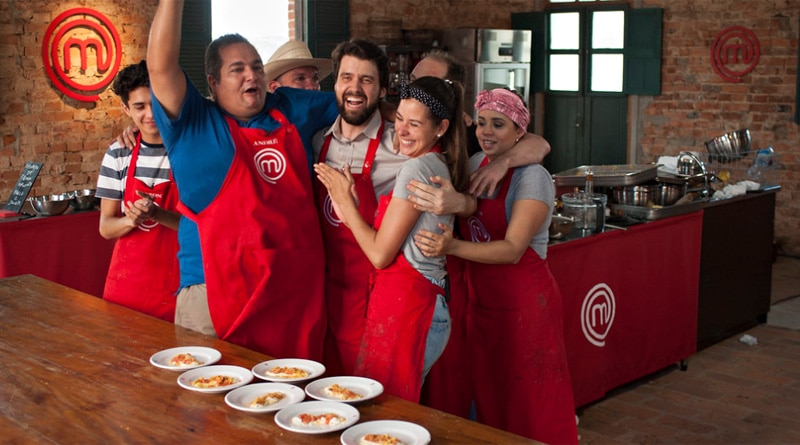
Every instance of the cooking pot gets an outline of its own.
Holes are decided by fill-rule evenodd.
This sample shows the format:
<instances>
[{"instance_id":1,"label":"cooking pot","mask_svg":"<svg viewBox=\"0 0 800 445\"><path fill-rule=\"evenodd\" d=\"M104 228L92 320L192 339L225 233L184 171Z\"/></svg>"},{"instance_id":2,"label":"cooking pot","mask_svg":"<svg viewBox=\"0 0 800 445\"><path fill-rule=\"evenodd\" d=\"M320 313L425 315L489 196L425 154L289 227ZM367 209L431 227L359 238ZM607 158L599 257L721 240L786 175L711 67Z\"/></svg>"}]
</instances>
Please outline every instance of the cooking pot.
<instances>
[{"instance_id":1,"label":"cooking pot","mask_svg":"<svg viewBox=\"0 0 800 445\"><path fill-rule=\"evenodd\" d=\"M653 203L653 192L650 186L644 185L638 185L636 186L629 186L614 188L613 191L613 198L616 203L635 206L647 206L648 202Z\"/></svg>"},{"instance_id":2,"label":"cooking pot","mask_svg":"<svg viewBox=\"0 0 800 445\"><path fill-rule=\"evenodd\" d=\"M660 184L652 186L652 201L655 205L664 206L673 205L683 194L683 187L673 184Z\"/></svg>"},{"instance_id":3,"label":"cooking pot","mask_svg":"<svg viewBox=\"0 0 800 445\"><path fill-rule=\"evenodd\" d=\"M679 175L692 176L703 174L706 174L705 164L692 152L681 152L677 160L677 171Z\"/></svg>"}]
</instances>

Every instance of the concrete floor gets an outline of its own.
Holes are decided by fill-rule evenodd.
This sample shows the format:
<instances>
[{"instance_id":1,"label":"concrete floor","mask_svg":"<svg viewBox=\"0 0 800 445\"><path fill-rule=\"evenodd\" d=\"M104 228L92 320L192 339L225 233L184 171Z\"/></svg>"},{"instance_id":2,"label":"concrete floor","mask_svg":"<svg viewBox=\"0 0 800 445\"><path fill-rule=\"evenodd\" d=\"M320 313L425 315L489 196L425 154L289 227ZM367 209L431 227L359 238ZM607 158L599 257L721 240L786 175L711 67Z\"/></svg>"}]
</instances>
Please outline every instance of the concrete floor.
<instances>
[{"instance_id":1,"label":"concrete floor","mask_svg":"<svg viewBox=\"0 0 800 445\"><path fill-rule=\"evenodd\" d=\"M687 371L673 366L614 391L602 400L579 410L580 444L800 444L800 322L800 258L778 257L773 266L772 305L767 322L706 348L690 357ZM739 339L744 333L756 339L757 345L746 345Z\"/></svg>"}]
</instances>

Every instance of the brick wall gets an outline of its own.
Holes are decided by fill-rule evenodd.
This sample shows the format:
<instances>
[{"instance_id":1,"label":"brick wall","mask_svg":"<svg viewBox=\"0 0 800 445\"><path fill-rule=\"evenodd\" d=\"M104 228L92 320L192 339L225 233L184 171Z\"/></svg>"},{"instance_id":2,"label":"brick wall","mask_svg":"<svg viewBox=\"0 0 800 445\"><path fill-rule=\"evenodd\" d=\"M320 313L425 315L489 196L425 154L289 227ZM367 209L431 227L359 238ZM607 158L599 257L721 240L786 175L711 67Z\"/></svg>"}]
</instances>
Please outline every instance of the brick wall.
<instances>
[{"instance_id":1,"label":"brick wall","mask_svg":"<svg viewBox=\"0 0 800 445\"><path fill-rule=\"evenodd\" d=\"M776 241L787 255L800 256L800 139L800 126L794 122L800 13L800 0L636 0L635 7L664 7L662 94L656 97L641 97L637 109L639 126L633 156L637 163L656 161L660 155L676 155L684 150L705 151L704 142L713 137L740 128L750 128L754 148L772 145L781 155L782 169L778 172L782 190L778 193L775 225ZM504 28L510 26L510 13L535 10L543 1L508 1L500 3L477 0L427 2L422 0L379 2L371 0L351 0L351 29L354 34L370 37L376 35L388 40L402 40L402 33L389 31L384 24L390 21L405 29L452 27ZM711 65L710 50L715 35L733 24L753 30L760 42L761 56L757 66L738 83L728 83L715 72Z\"/></svg>"},{"instance_id":2,"label":"brick wall","mask_svg":"<svg viewBox=\"0 0 800 445\"><path fill-rule=\"evenodd\" d=\"M121 67L136 62L145 57L150 21L157 4L157 0L125 1L86 0L81 2L42 0L2 0L0 4L0 56L4 62L0 67L0 136L0 201L4 201L9 195L26 161L40 162L44 164L32 194L48 194L95 187L99 168L104 154L111 141L129 121L122 111L117 97L109 88L102 92L97 102L79 102L60 93L46 76L41 54L43 37L50 23L62 12L78 7L93 9L110 19L117 30L123 43Z\"/></svg>"},{"instance_id":3,"label":"brick wall","mask_svg":"<svg viewBox=\"0 0 800 445\"><path fill-rule=\"evenodd\" d=\"M796 87L800 0L636 0L636 6L665 8L661 97L641 97L637 110L639 126L634 132L639 138L633 142L636 160L649 163L662 154L674 155L686 149L703 150L703 141L739 127L750 127L755 147L773 146L781 155L782 165L776 215L776 239L787 255L800 256L800 165L800 128L793 122ZM46 79L41 59L41 39L49 23L59 13L78 6L96 9L111 19L123 39L123 66L137 61L145 56L149 23L158 0L129 1L85 0L80 2L43 0L4 0L0 2L0 54L6 62L0 65L0 184L0 201L9 194L25 161L44 162L43 171L35 186L36 193L50 193L94 186L102 156L111 139L128 123L112 91L101 92L99 101L90 105L61 96ZM426 0L402 0L387 2L372 0L350 0L352 35L382 40L402 40L400 29L455 27L503 28L510 26L510 13L533 10L542 0L509 0L502 2L471 0L430 2ZM734 24L753 30L761 44L761 58L754 71L737 84L725 82L712 68L709 54L711 43L718 32Z\"/></svg>"}]
</instances>

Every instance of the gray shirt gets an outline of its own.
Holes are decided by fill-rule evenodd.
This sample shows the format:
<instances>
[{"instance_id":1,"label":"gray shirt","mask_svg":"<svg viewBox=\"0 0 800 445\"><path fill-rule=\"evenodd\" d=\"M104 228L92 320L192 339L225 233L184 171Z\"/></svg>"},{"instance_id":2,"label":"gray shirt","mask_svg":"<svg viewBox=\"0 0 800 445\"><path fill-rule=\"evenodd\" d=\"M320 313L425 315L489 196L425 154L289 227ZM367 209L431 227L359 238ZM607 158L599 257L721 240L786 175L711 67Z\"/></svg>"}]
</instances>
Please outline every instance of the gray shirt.
<instances>
[{"instance_id":1,"label":"gray shirt","mask_svg":"<svg viewBox=\"0 0 800 445\"><path fill-rule=\"evenodd\" d=\"M542 201L548 205L548 215L537 231L530 243L530 247L544 260L547 254L547 246L549 239L549 227L555 200L555 188L552 177L544 167L538 164L525 165L514 170L505 203L506 213L506 222L510 221L513 202L525 199ZM485 157L485 153L481 152L472 156L469 161L470 171L475 172ZM494 196L488 198L495 198L499 190L495 190Z\"/></svg>"},{"instance_id":2,"label":"gray shirt","mask_svg":"<svg viewBox=\"0 0 800 445\"><path fill-rule=\"evenodd\" d=\"M438 216L432 213L422 212L401 248L406 260L417 270L421 272L424 276L438 280L444 279L446 275L444 256L431 258L424 256L414 242L413 236L420 230L425 230L437 233L442 233L437 224L442 223L452 226L454 222L454 215L448 215ZM426 184L435 185L428 180L432 176L440 176L449 180L450 176L449 170L438 153L427 153L425 155L407 160L399 169L392 197L407 200L410 193L405 186L412 180L416 180Z\"/></svg>"}]
</instances>

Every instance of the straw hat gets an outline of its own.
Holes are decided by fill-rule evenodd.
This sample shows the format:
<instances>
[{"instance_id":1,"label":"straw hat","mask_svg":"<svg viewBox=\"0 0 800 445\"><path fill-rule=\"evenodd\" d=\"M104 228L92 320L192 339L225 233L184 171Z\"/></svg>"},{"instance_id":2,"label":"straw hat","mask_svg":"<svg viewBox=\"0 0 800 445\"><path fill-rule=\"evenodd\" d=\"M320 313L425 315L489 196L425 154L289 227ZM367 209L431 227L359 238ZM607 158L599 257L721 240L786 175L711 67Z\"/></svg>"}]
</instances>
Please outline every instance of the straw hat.
<instances>
[{"instance_id":1,"label":"straw hat","mask_svg":"<svg viewBox=\"0 0 800 445\"><path fill-rule=\"evenodd\" d=\"M288 71L297 68L307 66L313 66L317 68L320 81L332 72L332 61L329 59L313 58L309 49L305 43L301 41L288 41L276 50L264 66L264 70L267 81L272 81Z\"/></svg>"}]
</instances>

